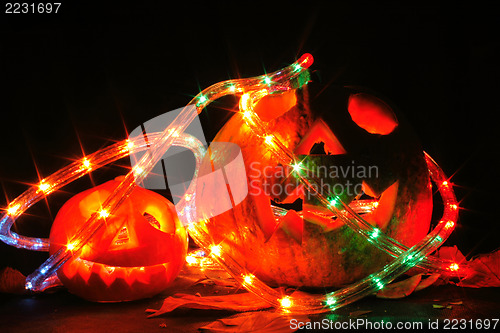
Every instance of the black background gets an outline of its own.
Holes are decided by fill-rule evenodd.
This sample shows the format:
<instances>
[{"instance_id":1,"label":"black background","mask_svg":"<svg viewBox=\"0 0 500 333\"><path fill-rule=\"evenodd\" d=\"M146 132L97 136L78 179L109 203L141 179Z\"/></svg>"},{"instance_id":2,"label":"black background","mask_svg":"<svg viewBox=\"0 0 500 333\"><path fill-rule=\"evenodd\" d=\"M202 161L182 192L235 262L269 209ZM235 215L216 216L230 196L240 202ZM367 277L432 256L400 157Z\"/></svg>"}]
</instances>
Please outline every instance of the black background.
<instances>
[{"instance_id":1,"label":"black background","mask_svg":"<svg viewBox=\"0 0 500 333\"><path fill-rule=\"evenodd\" d=\"M500 230L495 209L498 172L496 166L498 147L497 123L499 83L498 20L493 6L472 7L460 4L449 6L427 5L404 6L357 3L349 5L334 2L326 4L307 1L300 5L287 3L195 3L139 2L108 5L86 1L64 1L57 14L5 14L3 7L0 22L0 78L1 82L0 179L4 195L0 199L2 208L38 180L37 171L44 177L82 156L82 150L88 154L126 137L127 132L153 117L183 106L202 89L214 83L231 78L255 76L287 66L305 52L313 53L315 78L325 83L363 85L381 93L396 103L417 132L424 148L452 178L461 207L460 224L448 242L456 245L468 256L492 251L499 246L498 237ZM28 211L28 215L19 220L19 233L47 238L52 220L60 205L74 191L80 191L91 185L88 176L64 192L51 195L47 205L40 203ZM0 243L0 267L13 266L28 275L46 258L46 254L18 250ZM214 125L206 134L209 140L227 114L215 113L208 118ZM93 176L96 183L106 180L109 175L104 169Z\"/></svg>"}]
</instances>

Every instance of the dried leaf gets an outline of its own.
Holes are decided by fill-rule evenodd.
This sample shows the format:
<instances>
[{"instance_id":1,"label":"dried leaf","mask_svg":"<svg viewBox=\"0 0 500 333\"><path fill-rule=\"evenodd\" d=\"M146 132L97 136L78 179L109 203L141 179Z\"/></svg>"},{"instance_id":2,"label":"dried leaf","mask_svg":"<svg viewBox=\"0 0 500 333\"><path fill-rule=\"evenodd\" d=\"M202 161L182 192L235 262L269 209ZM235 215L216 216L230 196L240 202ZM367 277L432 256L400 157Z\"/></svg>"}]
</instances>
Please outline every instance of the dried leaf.
<instances>
[{"instance_id":1,"label":"dried leaf","mask_svg":"<svg viewBox=\"0 0 500 333\"><path fill-rule=\"evenodd\" d=\"M356 311L349 313L349 316L352 317L358 317L368 313L372 312L372 310L359 310L357 311Z\"/></svg>"},{"instance_id":2,"label":"dried leaf","mask_svg":"<svg viewBox=\"0 0 500 333\"><path fill-rule=\"evenodd\" d=\"M433 304L433 308L438 309L442 309L446 307L443 305L437 304Z\"/></svg>"},{"instance_id":3,"label":"dried leaf","mask_svg":"<svg viewBox=\"0 0 500 333\"><path fill-rule=\"evenodd\" d=\"M407 297L409 295L414 291L420 282L423 275L419 274L409 278L405 280L390 284L386 286L375 295L379 298L391 299L395 299Z\"/></svg>"},{"instance_id":4,"label":"dried leaf","mask_svg":"<svg viewBox=\"0 0 500 333\"><path fill-rule=\"evenodd\" d=\"M470 274L457 283L458 286L465 287L479 288L484 287L500 287L500 249L492 253L486 254L482 254L472 259L469 263L470 267L471 267Z\"/></svg>"},{"instance_id":5,"label":"dried leaf","mask_svg":"<svg viewBox=\"0 0 500 333\"><path fill-rule=\"evenodd\" d=\"M232 278L228 279L204 278L206 279L200 279L200 280L196 282L196 284L209 285L215 285L223 287L236 288L240 286L238 282Z\"/></svg>"},{"instance_id":6,"label":"dried leaf","mask_svg":"<svg viewBox=\"0 0 500 333\"><path fill-rule=\"evenodd\" d=\"M291 332L296 331L290 328L290 318L275 312L261 311L255 312L246 312L241 314L237 314L227 318L220 319L200 328L200 330L208 332L265 332L269 333L274 332ZM299 319L294 316L294 318L301 322L307 322L310 320L306 317Z\"/></svg>"},{"instance_id":7,"label":"dried leaf","mask_svg":"<svg viewBox=\"0 0 500 333\"><path fill-rule=\"evenodd\" d=\"M269 304L253 294L249 293L241 293L237 294L220 296L209 296L203 297L186 294L176 294L165 299L162 306L159 310L149 309L145 311L151 313L148 317L153 317L168 313L178 308L202 309L219 310L225 310L241 312L260 310L270 308Z\"/></svg>"},{"instance_id":8,"label":"dried leaf","mask_svg":"<svg viewBox=\"0 0 500 333\"><path fill-rule=\"evenodd\" d=\"M24 294L27 292L25 288L25 283L26 277L21 273L17 270L10 267L4 267L0 272L0 292L3 293L20 294Z\"/></svg>"},{"instance_id":9,"label":"dried leaf","mask_svg":"<svg viewBox=\"0 0 500 333\"><path fill-rule=\"evenodd\" d=\"M414 291L418 291L426 288L430 286L436 282L439 278L441 276L439 273L435 273L424 279L420 281L420 282Z\"/></svg>"},{"instance_id":10,"label":"dried leaf","mask_svg":"<svg viewBox=\"0 0 500 333\"><path fill-rule=\"evenodd\" d=\"M458 250L457 246L444 246L440 248L439 248L437 252L436 256L442 259L452 260L453 261L459 263L459 262L463 262L466 260L464 255Z\"/></svg>"}]
</instances>

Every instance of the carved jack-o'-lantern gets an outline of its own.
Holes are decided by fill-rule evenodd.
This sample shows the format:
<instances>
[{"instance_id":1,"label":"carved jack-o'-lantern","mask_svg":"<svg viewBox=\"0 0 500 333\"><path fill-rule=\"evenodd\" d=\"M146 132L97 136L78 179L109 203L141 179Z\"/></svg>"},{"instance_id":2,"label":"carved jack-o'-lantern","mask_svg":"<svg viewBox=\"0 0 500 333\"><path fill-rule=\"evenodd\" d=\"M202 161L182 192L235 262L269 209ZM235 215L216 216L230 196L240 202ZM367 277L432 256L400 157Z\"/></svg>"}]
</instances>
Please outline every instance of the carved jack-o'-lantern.
<instances>
[{"instance_id":1,"label":"carved jack-o'-lantern","mask_svg":"<svg viewBox=\"0 0 500 333\"><path fill-rule=\"evenodd\" d=\"M374 202L373 209L361 216L389 236L408 246L415 244L425 236L429 228L432 206L429 176L420 146L409 126L395 112L395 108L371 92L355 87L328 87L316 97L305 89L267 96L256 105L255 111L274 135L301 159L299 171L316 180L319 192L333 194L347 204L353 205L362 200ZM265 138L257 137L245 123L243 113L236 113L220 131L214 141L231 142L239 144L245 162L249 193L246 199L231 210L210 219L205 226L213 240L241 264L261 279L271 284L314 287L339 287L353 282L381 268L390 258L347 227L329 211L322 207L311 193L304 191L288 166L279 165L265 143ZM214 149L211 153L212 164L226 164L224 151ZM210 168L210 164L205 161L204 168Z\"/></svg>"},{"instance_id":2,"label":"carved jack-o'-lantern","mask_svg":"<svg viewBox=\"0 0 500 333\"><path fill-rule=\"evenodd\" d=\"M184 228L179 221L173 204L159 194L139 187L135 188L116 213L110 215L101 210L105 200L121 182L113 180L78 194L65 203L58 213L52 227L50 237L50 254L54 253L62 246L72 246L67 242L82 226L92 214L97 213L106 219L106 228L101 228L83 248L76 258L71 259L58 270L58 276L69 291L85 299L102 302L128 301L153 296L166 288L176 277L183 265L187 249L187 236Z\"/></svg>"}]
</instances>

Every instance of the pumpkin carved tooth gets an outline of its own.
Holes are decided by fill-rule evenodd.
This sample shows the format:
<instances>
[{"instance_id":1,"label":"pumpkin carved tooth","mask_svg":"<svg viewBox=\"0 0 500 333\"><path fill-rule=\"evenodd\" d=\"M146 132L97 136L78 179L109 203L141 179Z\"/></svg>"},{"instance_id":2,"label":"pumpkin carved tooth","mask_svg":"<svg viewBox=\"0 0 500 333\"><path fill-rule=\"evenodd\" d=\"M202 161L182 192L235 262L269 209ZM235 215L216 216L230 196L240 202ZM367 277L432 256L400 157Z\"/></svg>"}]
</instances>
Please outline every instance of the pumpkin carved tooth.
<instances>
[{"instance_id":1,"label":"pumpkin carved tooth","mask_svg":"<svg viewBox=\"0 0 500 333\"><path fill-rule=\"evenodd\" d=\"M280 224L280 228L284 230L291 238L299 244L302 244L304 223L302 217L299 216L295 210L289 210L286 214L282 219Z\"/></svg>"},{"instance_id":2,"label":"pumpkin carved tooth","mask_svg":"<svg viewBox=\"0 0 500 333\"><path fill-rule=\"evenodd\" d=\"M373 212L366 214L363 217L366 221L379 227L379 229L384 230L386 229L394 213L394 210L396 206L397 194L398 196L399 181L397 181L384 191L381 195L376 208Z\"/></svg>"}]
</instances>

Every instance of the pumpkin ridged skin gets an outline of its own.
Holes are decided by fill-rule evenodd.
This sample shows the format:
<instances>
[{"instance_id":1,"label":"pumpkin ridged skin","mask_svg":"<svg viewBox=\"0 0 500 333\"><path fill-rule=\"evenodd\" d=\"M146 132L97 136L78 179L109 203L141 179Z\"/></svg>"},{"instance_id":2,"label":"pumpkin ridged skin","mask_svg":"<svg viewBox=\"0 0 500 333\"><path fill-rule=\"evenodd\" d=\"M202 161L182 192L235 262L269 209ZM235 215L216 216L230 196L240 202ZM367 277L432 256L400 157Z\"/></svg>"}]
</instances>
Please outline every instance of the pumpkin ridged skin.
<instances>
[{"instance_id":1,"label":"pumpkin ridged skin","mask_svg":"<svg viewBox=\"0 0 500 333\"><path fill-rule=\"evenodd\" d=\"M128 301L151 297L166 289L176 277L184 264L188 245L186 231L178 218L173 204L161 195L137 186L115 214L106 218L107 228L101 228L81 250L79 257L68 260L57 272L59 278L65 287L72 293L87 300L99 302L113 302ZM93 205L98 207L121 182L114 180L77 194L65 203L58 213L51 229L49 254L54 253L70 239L83 225L90 215L88 206ZM123 226L127 226L131 244L116 245L117 233ZM155 228L142 216L153 211L157 218Z\"/></svg>"},{"instance_id":2,"label":"pumpkin ridged skin","mask_svg":"<svg viewBox=\"0 0 500 333\"><path fill-rule=\"evenodd\" d=\"M375 272L392 259L345 226L327 232L319 225L304 220L302 245L279 227L271 236L265 230L271 228L267 225L271 221L268 195L255 195L266 179L257 175L268 165L277 166L275 159L265 147L263 139L258 137L247 127L241 114L237 113L222 128L213 141L231 142L240 146L246 167L249 193L246 199L231 210L212 218L206 222L206 228L216 244L221 245L231 256L261 279L272 285L301 286L315 288L344 286ZM271 132L282 140L292 152L316 119L322 119L328 124L349 154L366 159L380 168L381 176L370 184L377 191L381 192L399 180L398 194L392 217L382 232L408 246L414 245L424 237L429 228L432 209L432 201L429 176L421 148L413 133L404 122L400 121L391 138L369 133L359 127L350 119L346 108L349 96L359 90L343 87L333 91L330 87L322 94L329 97L325 100L309 104L307 91L298 92L298 104L282 116L267 123ZM215 164L222 165L226 163L223 151L215 151L211 156ZM204 168L210 167L205 160Z\"/></svg>"}]
</instances>

